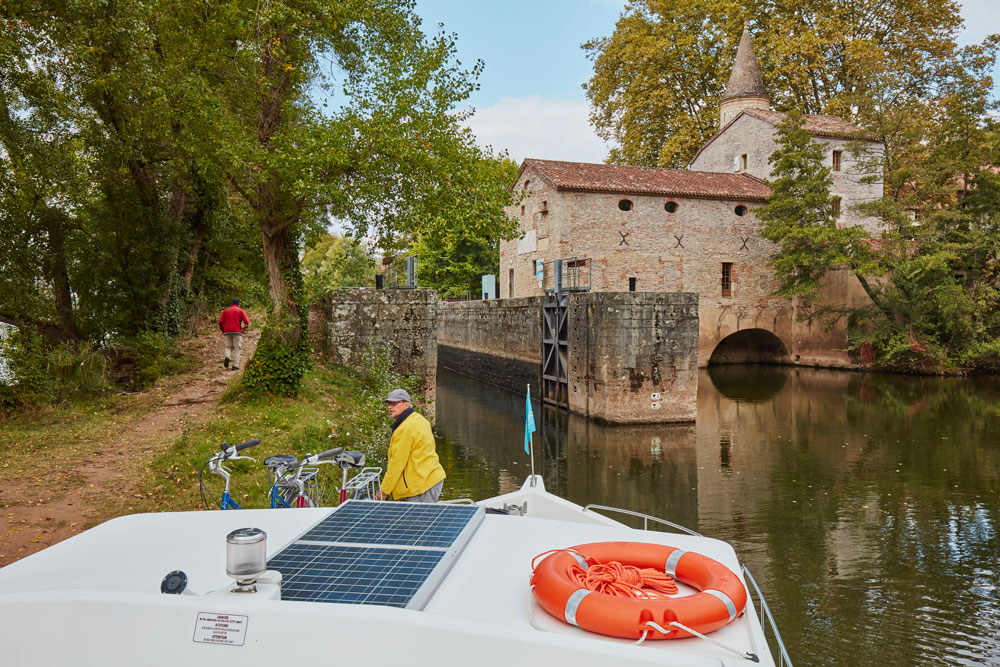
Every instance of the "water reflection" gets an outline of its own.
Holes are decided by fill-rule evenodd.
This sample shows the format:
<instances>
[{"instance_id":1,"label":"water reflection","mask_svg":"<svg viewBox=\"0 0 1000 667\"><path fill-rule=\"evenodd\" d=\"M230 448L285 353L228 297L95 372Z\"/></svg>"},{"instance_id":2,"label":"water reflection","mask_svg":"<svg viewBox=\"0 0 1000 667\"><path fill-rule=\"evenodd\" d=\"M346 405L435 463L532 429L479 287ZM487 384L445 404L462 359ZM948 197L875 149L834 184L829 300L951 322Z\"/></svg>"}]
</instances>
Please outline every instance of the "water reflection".
<instances>
[{"instance_id":1,"label":"water reflection","mask_svg":"<svg viewBox=\"0 0 1000 667\"><path fill-rule=\"evenodd\" d=\"M774 367L728 367L700 375L697 425L608 427L535 404L537 467L551 490L575 502L619 506L665 517L732 543L766 590L797 665L1000 665L1000 536L1000 448L991 434L1000 431L997 380L891 377ZM440 369L436 417L439 446L448 475L447 495L483 497L516 489L531 469L523 447L524 399Z\"/></svg>"}]
</instances>

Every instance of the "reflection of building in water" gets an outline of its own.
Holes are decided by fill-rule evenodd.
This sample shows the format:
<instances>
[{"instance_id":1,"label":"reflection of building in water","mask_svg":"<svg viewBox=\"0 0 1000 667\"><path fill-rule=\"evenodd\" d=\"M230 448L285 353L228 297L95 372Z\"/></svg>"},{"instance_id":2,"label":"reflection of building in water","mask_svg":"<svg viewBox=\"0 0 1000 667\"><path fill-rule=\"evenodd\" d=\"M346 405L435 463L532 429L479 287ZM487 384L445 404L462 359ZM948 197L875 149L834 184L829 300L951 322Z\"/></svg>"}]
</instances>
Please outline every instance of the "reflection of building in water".
<instances>
[{"instance_id":1,"label":"reflection of building in water","mask_svg":"<svg viewBox=\"0 0 1000 667\"><path fill-rule=\"evenodd\" d=\"M596 423L569 414L566 453L566 496L574 502L603 504L651 514L693 527L697 522L696 508L697 482L695 439L695 424L671 425L611 426Z\"/></svg>"},{"instance_id":2,"label":"reflection of building in water","mask_svg":"<svg viewBox=\"0 0 1000 667\"><path fill-rule=\"evenodd\" d=\"M698 403L697 461L698 514L703 531L752 544L758 541L762 523L768 516L807 511L798 502L808 503L817 496L839 491L835 487L849 477L849 470L863 454L863 443L853 436L847 420L850 382L856 377L850 373L782 368L769 369L762 378L761 369L728 369L724 376L702 372ZM856 561L857 535L844 533L853 522L847 521L843 527L836 523L826 527L832 569L842 568L837 563ZM775 374L785 376L778 382Z\"/></svg>"}]
</instances>

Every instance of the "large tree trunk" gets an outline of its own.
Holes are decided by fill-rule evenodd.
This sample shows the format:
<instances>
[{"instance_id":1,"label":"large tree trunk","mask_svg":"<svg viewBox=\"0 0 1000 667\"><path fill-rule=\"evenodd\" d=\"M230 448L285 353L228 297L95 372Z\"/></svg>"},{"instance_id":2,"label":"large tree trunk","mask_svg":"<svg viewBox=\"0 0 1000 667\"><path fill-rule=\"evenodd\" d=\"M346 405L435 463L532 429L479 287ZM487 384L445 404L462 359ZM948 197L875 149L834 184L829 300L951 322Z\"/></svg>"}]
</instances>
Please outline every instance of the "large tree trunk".
<instances>
[{"instance_id":1,"label":"large tree trunk","mask_svg":"<svg viewBox=\"0 0 1000 667\"><path fill-rule=\"evenodd\" d=\"M280 226L271 233L262 233L264 259L268 277L269 291L273 304L272 316L275 323L282 323L282 335L285 345L295 346L303 334L299 325L300 315L300 305L296 302L295 283L299 271L298 254L299 249L290 226Z\"/></svg>"}]
</instances>

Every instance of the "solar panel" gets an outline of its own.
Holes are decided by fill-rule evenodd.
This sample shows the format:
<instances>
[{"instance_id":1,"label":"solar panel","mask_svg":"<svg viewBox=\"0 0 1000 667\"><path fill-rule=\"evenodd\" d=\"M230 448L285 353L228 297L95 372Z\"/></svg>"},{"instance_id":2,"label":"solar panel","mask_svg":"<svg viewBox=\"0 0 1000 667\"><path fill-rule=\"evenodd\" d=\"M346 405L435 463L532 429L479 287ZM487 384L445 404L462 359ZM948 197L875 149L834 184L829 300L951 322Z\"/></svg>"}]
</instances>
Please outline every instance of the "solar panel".
<instances>
[{"instance_id":1,"label":"solar panel","mask_svg":"<svg viewBox=\"0 0 1000 667\"><path fill-rule=\"evenodd\" d=\"M351 501L330 515L298 539L327 542L408 546L449 547L480 508L473 506L442 505L417 503L404 505L393 503L366 501Z\"/></svg>"},{"instance_id":2,"label":"solar panel","mask_svg":"<svg viewBox=\"0 0 1000 667\"><path fill-rule=\"evenodd\" d=\"M379 549L308 544L293 544L269 562L268 567L282 572L282 600L379 605L401 607L407 606L446 553L439 550Z\"/></svg>"},{"instance_id":3,"label":"solar panel","mask_svg":"<svg viewBox=\"0 0 1000 667\"><path fill-rule=\"evenodd\" d=\"M334 510L268 561L268 567L282 572L282 600L380 605L421 609L482 521L483 507L471 506L364 501L349 501Z\"/></svg>"}]
</instances>

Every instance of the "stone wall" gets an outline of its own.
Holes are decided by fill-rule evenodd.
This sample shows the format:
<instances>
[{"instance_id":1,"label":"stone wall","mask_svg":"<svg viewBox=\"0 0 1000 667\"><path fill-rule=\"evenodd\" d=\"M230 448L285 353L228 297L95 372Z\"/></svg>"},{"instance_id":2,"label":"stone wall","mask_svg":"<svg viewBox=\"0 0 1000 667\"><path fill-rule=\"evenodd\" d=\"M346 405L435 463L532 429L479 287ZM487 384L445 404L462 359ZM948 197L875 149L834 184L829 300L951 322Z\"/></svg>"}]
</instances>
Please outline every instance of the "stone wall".
<instances>
[{"instance_id":1,"label":"stone wall","mask_svg":"<svg viewBox=\"0 0 1000 667\"><path fill-rule=\"evenodd\" d=\"M438 341L440 362L445 368L516 393L523 393L529 383L535 398L540 397L541 359L541 296L528 298L481 301L441 302L438 307Z\"/></svg>"},{"instance_id":2,"label":"stone wall","mask_svg":"<svg viewBox=\"0 0 1000 667\"><path fill-rule=\"evenodd\" d=\"M572 295L569 300L569 399L571 411L603 421L618 423L643 423L693 421L695 417L698 380L698 296L690 293L657 293L625 292L621 293L584 293Z\"/></svg>"},{"instance_id":3,"label":"stone wall","mask_svg":"<svg viewBox=\"0 0 1000 667\"><path fill-rule=\"evenodd\" d=\"M612 423L648 423L694 420L697 385L698 319L697 296L689 293L616 293L571 294L568 305L569 409L575 413ZM541 356L541 298L527 298L507 300L440 303L438 337L440 361L444 367L521 394L529 382L535 397L539 395Z\"/></svg>"},{"instance_id":4,"label":"stone wall","mask_svg":"<svg viewBox=\"0 0 1000 667\"><path fill-rule=\"evenodd\" d=\"M524 239L501 243L501 296L529 297L543 294L535 275L535 261L572 257L590 257L591 292L621 292L629 289L629 278L635 278L637 292L690 292L698 294L699 318L699 366L708 366L718 346L728 337L754 328L778 338L780 354L768 355L771 362L828 366L850 366L844 321L837 322L831 329L825 322L807 320L797 301L773 296L776 281L768 262L776 246L760 236L760 224L753 211L761 202L742 202L748 209L743 216L737 214L738 201L676 197L627 195L633 206L628 212L618 209L619 194L555 191L530 168L525 169L516 188L529 184L522 204L508 212L520 218ZM825 278L818 303L861 305L867 300L855 277L837 270ZM723 263L729 264L731 282L728 294L721 289ZM544 281L551 287L551 264L546 264ZM669 201L678 204L675 212L666 212L664 205Z\"/></svg>"},{"instance_id":5,"label":"stone wall","mask_svg":"<svg viewBox=\"0 0 1000 667\"><path fill-rule=\"evenodd\" d=\"M310 313L310 330L316 350L322 357L346 366L360 366L366 347L373 343L389 344L394 368L401 373L419 375L422 381L419 389L424 396L428 407L432 411L436 393L436 372L438 360L437 339L438 300L434 290L386 290L348 289L328 293Z\"/></svg>"}]
</instances>

